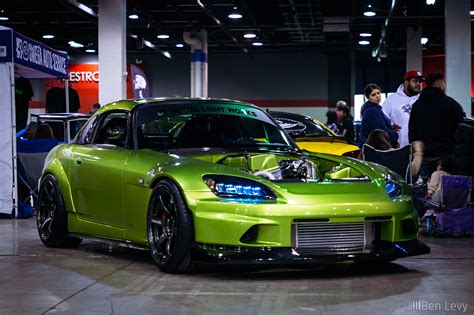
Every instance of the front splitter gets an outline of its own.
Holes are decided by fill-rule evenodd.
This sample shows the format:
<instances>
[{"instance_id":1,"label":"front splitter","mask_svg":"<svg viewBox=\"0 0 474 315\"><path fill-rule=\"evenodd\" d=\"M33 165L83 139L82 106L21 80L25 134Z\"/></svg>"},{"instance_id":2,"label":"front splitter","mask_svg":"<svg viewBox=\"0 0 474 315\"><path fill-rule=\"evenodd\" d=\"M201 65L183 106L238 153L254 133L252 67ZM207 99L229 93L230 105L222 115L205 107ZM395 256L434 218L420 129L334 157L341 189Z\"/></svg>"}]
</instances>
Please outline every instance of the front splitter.
<instances>
[{"instance_id":1,"label":"front splitter","mask_svg":"<svg viewBox=\"0 0 474 315\"><path fill-rule=\"evenodd\" d=\"M426 254L430 253L430 248L423 243L417 240L411 240L413 241L393 242L382 241L374 242L372 251L368 253L338 254L337 253L329 255L300 254L296 249L285 247L253 247L237 246L239 247L214 245L195 243L193 247L192 260L198 262L242 265L247 264L304 264L329 265L343 262L384 261L389 261L406 257Z\"/></svg>"}]
</instances>

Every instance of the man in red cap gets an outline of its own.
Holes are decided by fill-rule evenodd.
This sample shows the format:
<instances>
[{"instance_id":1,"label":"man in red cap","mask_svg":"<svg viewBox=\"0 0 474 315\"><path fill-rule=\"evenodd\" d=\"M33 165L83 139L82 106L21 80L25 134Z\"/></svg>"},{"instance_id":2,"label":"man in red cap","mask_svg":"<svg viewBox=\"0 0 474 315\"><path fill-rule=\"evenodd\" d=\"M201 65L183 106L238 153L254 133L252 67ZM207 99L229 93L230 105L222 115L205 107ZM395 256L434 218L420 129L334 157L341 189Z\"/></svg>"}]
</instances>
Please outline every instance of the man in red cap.
<instances>
[{"instance_id":1,"label":"man in red cap","mask_svg":"<svg viewBox=\"0 0 474 315\"><path fill-rule=\"evenodd\" d=\"M394 128L399 133L399 139L400 147L403 147L409 144L408 137L408 123L412 106L413 104L418 98L421 91L421 84L424 79L422 73L416 70L410 70L405 73L404 78L404 83L399 86L397 92L387 97L382 106L382 109L385 114L390 120Z\"/></svg>"}]
</instances>

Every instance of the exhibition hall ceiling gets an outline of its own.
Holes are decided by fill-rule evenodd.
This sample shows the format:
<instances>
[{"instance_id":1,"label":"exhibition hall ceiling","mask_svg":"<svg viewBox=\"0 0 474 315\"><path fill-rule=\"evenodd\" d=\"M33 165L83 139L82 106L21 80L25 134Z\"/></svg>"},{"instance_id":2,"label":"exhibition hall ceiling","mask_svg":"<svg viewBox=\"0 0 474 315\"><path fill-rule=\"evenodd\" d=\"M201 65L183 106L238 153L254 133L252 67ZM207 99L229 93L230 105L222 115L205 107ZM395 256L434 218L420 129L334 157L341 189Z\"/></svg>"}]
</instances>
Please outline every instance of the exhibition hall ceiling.
<instances>
[{"instance_id":1,"label":"exhibition hall ceiling","mask_svg":"<svg viewBox=\"0 0 474 315\"><path fill-rule=\"evenodd\" d=\"M426 49L442 50L444 43L444 0L368 0L364 1L306 0L166 0L160 1L128 0L126 17L127 31L127 52L147 52L152 53L168 51L172 53L188 53L189 49L183 40L183 31L195 32L206 28L208 35L208 48L210 53L242 52L247 53L301 51L367 51L367 55L379 45L383 54L405 49L407 27L421 27ZM0 25L10 27L32 38L46 43L54 48L64 50L71 54L94 53L98 50L98 19L99 9L98 0L52 0L48 1L2 0L0 4ZM384 42L380 45L384 25L390 16Z\"/></svg>"}]
</instances>

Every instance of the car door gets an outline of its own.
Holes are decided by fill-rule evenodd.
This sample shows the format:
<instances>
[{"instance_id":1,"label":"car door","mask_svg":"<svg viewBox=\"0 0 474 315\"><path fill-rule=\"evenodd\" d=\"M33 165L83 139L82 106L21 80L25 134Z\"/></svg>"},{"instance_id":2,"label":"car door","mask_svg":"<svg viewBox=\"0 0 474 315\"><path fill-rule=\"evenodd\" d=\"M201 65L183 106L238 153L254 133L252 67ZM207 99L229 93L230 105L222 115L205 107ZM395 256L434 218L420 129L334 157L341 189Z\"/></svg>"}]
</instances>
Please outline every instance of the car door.
<instances>
[{"instance_id":1,"label":"car door","mask_svg":"<svg viewBox=\"0 0 474 315\"><path fill-rule=\"evenodd\" d=\"M123 209L123 186L124 168L130 152L126 145L126 138L128 118L128 111L114 111L105 113L99 117L95 127L91 128L84 140L83 143L71 146L71 161L69 171L69 177L72 196L76 211L81 219L89 222L93 231L89 230L93 234L122 239L124 234Z\"/></svg>"}]
</instances>

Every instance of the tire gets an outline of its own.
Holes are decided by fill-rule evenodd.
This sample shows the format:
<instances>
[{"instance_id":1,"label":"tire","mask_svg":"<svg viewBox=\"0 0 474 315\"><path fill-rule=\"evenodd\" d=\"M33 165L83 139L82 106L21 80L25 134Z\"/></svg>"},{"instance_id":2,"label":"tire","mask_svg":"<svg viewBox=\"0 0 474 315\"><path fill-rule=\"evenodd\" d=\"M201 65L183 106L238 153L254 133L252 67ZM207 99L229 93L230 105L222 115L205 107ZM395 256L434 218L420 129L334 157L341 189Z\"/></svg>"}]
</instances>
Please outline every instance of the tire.
<instances>
[{"instance_id":1,"label":"tire","mask_svg":"<svg viewBox=\"0 0 474 315\"><path fill-rule=\"evenodd\" d=\"M79 245L83 239L68 236L67 223L67 213L59 186L54 176L50 174L44 176L41 182L38 197L38 206L36 216L39 236L44 245L48 247L70 247Z\"/></svg>"},{"instance_id":2,"label":"tire","mask_svg":"<svg viewBox=\"0 0 474 315\"><path fill-rule=\"evenodd\" d=\"M187 208L183 197L177 186L169 180L164 179L159 181L153 190L150 200L147 218L147 236L149 249L154 262L161 271L169 273L183 273L191 271L196 265L190 261L191 246L194 240L194 232L192 216Z\"/></svg>"}]
</instances>

